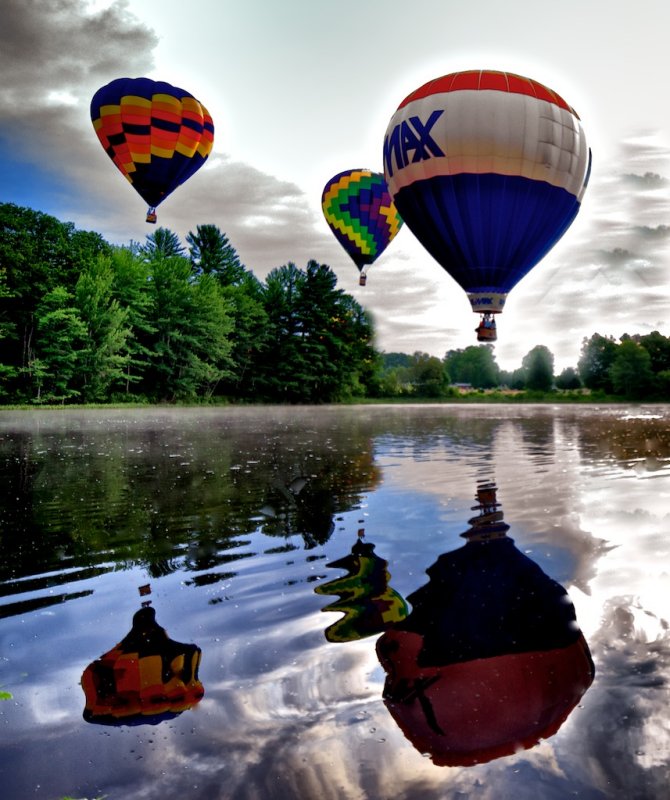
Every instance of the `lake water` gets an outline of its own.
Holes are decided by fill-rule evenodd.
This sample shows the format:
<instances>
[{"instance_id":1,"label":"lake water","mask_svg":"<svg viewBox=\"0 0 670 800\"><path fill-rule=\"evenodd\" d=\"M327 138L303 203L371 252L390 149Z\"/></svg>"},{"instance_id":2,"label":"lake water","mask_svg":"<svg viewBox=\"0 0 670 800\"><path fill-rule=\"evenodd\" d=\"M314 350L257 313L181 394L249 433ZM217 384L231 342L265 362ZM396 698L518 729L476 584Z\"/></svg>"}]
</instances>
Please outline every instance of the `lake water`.
<instances>
[{"instance_id":1,"label":"lake water","mask_svg":"<svg viewBox=\"0 0 670 800\"><path fill-rule=\"evenodd\" d=\"M670 535L670 407L428 406L0 412L0 790L3 800L42 798L300 800L456 799L666 798L670 781Z\"/></svg>"}]
</instances>

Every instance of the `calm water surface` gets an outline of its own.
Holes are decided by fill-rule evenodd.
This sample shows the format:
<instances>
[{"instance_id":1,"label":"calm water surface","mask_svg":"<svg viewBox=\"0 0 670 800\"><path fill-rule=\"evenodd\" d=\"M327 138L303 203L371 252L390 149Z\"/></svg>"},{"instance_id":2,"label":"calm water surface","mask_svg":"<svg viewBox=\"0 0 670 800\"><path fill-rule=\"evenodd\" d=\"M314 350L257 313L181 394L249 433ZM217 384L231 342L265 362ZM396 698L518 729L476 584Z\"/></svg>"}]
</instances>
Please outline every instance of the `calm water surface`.
<instances>
[{"instance_id":1,"label":"calm water surface","mask_svg":"<svg viewBox=\"0 0 670 800\"><path fill-rule=\"evenodd\" d=\"M382 407L0 412L0 792L4 800L77 798L287 800L351 800L461 798L623 798L631 800L666 798L670 781L670 536L670 409L662 406L600 408L398 406Z\"/></svg>"}]
</instances>

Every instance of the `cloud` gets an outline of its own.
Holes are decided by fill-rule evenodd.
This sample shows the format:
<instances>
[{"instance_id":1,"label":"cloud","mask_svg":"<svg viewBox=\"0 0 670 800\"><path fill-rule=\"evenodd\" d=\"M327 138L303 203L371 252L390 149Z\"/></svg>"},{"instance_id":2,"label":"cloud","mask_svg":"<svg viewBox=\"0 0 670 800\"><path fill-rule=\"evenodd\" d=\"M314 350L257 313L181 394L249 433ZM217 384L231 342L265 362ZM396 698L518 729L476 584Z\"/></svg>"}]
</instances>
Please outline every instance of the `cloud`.
<instances>
[{"instance_id":1,"label":"cloud","mask_svg":"<svg viewBox=\"0 0 670 800\"><path fill-rule=\"evenodd\" d=\"M92 88L111 78L148 69L152 66L151 52L157 42L156 35L129 15L123 3L117 3L99 13L89 13L83 0L6 0L3 4L3 23L0 29L0 71L3 76L0 95L3 111L2 125L17 125L44 117L51 125L54 106L60 106L68 119L76 115L76 104L90 98ZM25 132L22 128L18 143L25 141ZM35 129L30 132L35 136L40 132Z\"/></svg>"},{"instance_id":2,"label":"cloud","mask_svg":"<svg viewBox=\"0 0 670 800\"><path fill-rule=\"evenodd\" d=\"M525 344L545 343L555 355L557 370L577 364L582 340L597 332L617 338L624 333L646 333L655 328L662 331L668 314L667 291L667 264L670 253L670 229L667 224L670 202L666 186L670 170L670 150L659 136L649 134L624 141L616 158L600 166L586 192L582 210L572 228L545 259L510 295L506 312L515 329L515 344L505 347L506 354L518 358L530 349Z\"/></svg>"},{"instance_id":3,"label":"cloud","mask_svg":"<svg viewBox=\"0 0 670 800\"><path fill-rule=\"evenodd\" d=\"M82 0L6 0L0 30L1 107L0 126L0 200L29 196L32 206L120 244L141 240L153 230L144 221L144 204L110 162L93 132L89 115L89 100L100 85L123 75L150 74L160 42L154 31L130 13L127 3L117 2L97 12ZM670 150L663 135L645 130L622 141L618 152L609 162L594 161L594 173L576 222L551 252L510 294L494 351L500 367L513 370L536 344L545 344L554 353L556 370L577 364L582 340L597 331L612 336L661 329L668 315L666 269L670 247L670 194ZM403 230L371 270L367 288L359 287L357 270L327 228L313 191L232 157L221 149L227 140L217 129L213 155L204 167L159 207L159 223L183 237L200 224L215 224L225 232L247 266L263 279L271 269L291 261L302 267L312 258L335 269L341 289L351 294L374 316L378 347L383 350L422 351L438 356L477 343L473 332L476 322L464 293L416 241L409 229ZM24 167L30 190L8 179Z\"/></svg>"}]
</instances>

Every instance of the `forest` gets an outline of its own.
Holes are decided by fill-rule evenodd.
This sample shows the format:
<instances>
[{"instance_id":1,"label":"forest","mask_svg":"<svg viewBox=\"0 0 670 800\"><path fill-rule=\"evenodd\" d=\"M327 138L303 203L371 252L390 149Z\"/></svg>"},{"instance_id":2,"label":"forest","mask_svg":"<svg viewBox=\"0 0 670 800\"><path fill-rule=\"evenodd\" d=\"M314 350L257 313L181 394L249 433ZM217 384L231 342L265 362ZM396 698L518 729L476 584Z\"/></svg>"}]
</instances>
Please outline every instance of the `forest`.
<instances>
[{"instance_id":1,"label":"forest","mask_svg":"<svg viewBox=\"0 0 670 800\"><path fill-rule=\"evenodd\" d=\"M337 287L337 277L330 267L311 260L303 268L291 263L273 269L262 282L242 262L226 234L213 224L198 225L183 244L175 233L159 227L141 244L111 245L98 233L78 229L47 214L10 203L0 204L0 405L32 405L120 403L187 403L208 402L327 403L369 399L458 399L503 389L518 398L560 393L575 397L670 400L670 340L657 331L643 336L623 334L619 340L596 333L582 342L579 363L555 376L553 354L541 343L532 348L514 372L499 369L490 343L449 351L441 358L423 353L382 353L376 347L372 316L352 297Z\"/></svg>"}]
</instances>

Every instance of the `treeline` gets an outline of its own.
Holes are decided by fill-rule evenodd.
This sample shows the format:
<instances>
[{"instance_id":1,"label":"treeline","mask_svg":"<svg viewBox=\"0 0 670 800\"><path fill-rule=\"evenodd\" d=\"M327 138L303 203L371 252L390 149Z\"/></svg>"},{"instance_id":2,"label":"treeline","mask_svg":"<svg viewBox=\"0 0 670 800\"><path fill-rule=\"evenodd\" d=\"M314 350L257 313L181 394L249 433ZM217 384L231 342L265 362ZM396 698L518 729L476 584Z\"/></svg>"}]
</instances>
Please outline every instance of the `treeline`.
<instances>
[{"instance_id":1,"label":"treeline","mask_svg":"<svg viewBox=\"0 0 670 800\"><path fill-rule=\"evenodd\" d=\"M377 355L372 344L374 331L371 320L359 304L336 286L337 278L330 268L311 260L303 270L292 263L276 268L261 282L242 263L226 235L213 225L202 225L187 235L185 247L174 232L158 227L142 245L112 246L96 233L79 230L48 215L11 204L0 204L0 403L178 402L218 398L272 402L331 402L367 394L376 375Z\"/></svg>"},{"instance_id":2,"label":"treeline","mask_svg":"<svg viewBox=\"0 0 670 800\"><path fill-rule=\"evenodd\" d=\"M367 398L408 398L446 399L459 397L462 390L516 390L528 393L587 392L594 398L670 400L670 340L657 331L641 336L622 335L619 340L596 333L583 341L578 364L555 375L553 354L544 344L532 347L517 370L504 371L496 364L493 345L485 344L447 351L443 359L423 353L380 353L374 349L374 322L354 298L337 288L337 278L329 267L311 260L303 269L291 263L272 270L262 282L244 265L226 235L213 225L200 225L181 242L175 233L159 227L141 243L113 247L98 233L81 231L46 214L12 204L0 204L0 404L21 404L153 402L217 402L322 403Z\"/></svg>"},{"instance_id":3,"label":"treeline","mask_svg":"<svg viewBox=\"0 0 670 800\"><path fill-rule=\"evenodd\" d=\"M416 396L440 398L452 397L464 390L510 390L536 394L557 392L586 394L595 399L614 398L663 401L670 400L670 339L657 331L644 335L622 335L619 340L596 333L582 341L580 357L577 366L564 369L558 374L554 374L554 356L545 345L536 345L525 355L519 368L512 371L502 370L496 363L493 346L486 344L449 351L442 360L419 352L412 355L397 353L385 354L379 384L379 393L389 397Z\"/></svg>"}]
</instances>

